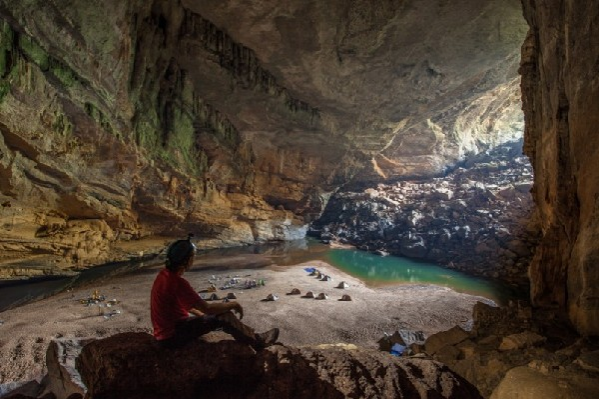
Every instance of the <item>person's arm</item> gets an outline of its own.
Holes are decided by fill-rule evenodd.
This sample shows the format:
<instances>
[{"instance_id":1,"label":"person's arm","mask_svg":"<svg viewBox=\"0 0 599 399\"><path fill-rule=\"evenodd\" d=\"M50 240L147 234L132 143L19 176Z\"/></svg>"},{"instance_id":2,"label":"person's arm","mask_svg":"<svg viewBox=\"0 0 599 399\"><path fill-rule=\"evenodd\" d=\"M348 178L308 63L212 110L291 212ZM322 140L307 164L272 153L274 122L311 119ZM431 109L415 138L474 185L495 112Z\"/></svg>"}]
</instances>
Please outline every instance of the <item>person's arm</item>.
<instances>
[{"instance_id":1,"label":"person's arm","mask_svg":"<svg viewBox=\"0 0 599 399\"><path fill-rule=\"evenodd\" d=\"M230 302L223 302L209 303L201 298L199 294L195 292L187 280L180 279L180 285L178 291L184 307L189 308L188 313L192 309L208 315L217 315L231 311L236 312L239 316L240 320L243 316L243 309L240 304L234 301Z\"/></svg>"},{"instance_id":2,"label":"person's arm","mask_svg":"<svg viewBox=\"0 0 599 399\"><path fill-rule=\"evenodd\" d=\"M197 311L198 310L206 314L211 315L216 315L224 313L228 311L232 311L238 313L239 319L243 319L243 309L241 305L237 302L233 301L227 302L223 302L209 303L203 300L200 300L191 308Z\"/></svg>"},{"instance_id":3,"label":"person's arm","mask_svg":"<svg viewBox=\"0 0 599 399\"><path fill-rule=\"evenodd\" d=\"M198 317L204 316L204 313L199 310L195 308L192 308L188 310L188 314L189 313Z\"/></svg>"}]
</instances>

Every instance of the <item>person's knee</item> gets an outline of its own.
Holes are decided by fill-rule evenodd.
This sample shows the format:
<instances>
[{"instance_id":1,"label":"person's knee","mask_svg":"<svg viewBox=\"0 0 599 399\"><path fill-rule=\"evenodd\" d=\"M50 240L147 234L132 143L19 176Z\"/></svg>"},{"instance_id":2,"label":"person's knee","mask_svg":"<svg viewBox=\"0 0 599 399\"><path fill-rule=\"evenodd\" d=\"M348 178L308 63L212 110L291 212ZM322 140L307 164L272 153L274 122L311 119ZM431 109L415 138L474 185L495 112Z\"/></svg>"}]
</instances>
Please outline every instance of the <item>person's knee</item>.
<instances>
[{"instance_id":1,"label":"person's knee","mask_svg":"<svg viewBox=\"0 0 599 399\"><path fill-rule=\"evenodd\" d=\"M218 320L224 321L230 323L233 321L237 321L237 317L230 311L227 311L227 312L220 314L217 317Z\"/></svg>"}]
</instances>

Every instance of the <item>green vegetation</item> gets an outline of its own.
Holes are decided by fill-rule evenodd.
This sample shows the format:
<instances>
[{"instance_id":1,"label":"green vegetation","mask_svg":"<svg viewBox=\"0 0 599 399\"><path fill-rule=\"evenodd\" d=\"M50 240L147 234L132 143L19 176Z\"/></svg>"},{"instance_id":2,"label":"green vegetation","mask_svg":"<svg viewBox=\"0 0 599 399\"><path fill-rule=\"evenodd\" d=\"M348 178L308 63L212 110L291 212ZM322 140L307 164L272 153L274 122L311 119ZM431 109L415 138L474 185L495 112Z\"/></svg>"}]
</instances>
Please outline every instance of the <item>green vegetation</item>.
<instances>
[{"instance_id":1,"label":"green vegetation","mask_svg":"<svg viewBox=\"0 0 599 399\"><path fill-rule=\"evenodd\" d=\"M48 54L46 50L31 37L15 32L6 20L0 20L0 103L9 92L17 77L18 71L19 60L32 63L38 67L42 73L49 74L57 79L61 83L63 88L69 88L82 83L75 71L64 63Z\"/></svg>"},{"instance_id":2,"label":"green vegetation","mask_svg":"<svg viewBox=\"0 0 599 399\"><path fill-rule=\"evenodd\" d=\"M49 72L60 81L64 88L68 88L72 87L76 84L81 84L82 82L74 70L63 62L51 56L38 44L30 37L19 35L18 38L19 48L22 55L31 62L38 66L42 72Z\"/></svg>"},{"instance_id":3,"label":"green vegetation","mask_svg":"<svg viewBox=\"0 0 599 399\"><path fill-rule=\"evenodd\" d=\"M52 129L56 132L63 136L66 136L71 134L73 130L73 126L65 115L60 113L56 113L55 118L52 124Z\"/></svg>"},{"instance_id":4,"label":"green vegetation","mask_svg":"<svg viewBox=\"0 0 599 399\"><path fill-rule=\"evenodd\" d=\"M14 33L9 24L5 20L0 20L0 104L11 90L11 84L9 80L11 73L14 68L14 64L12 55L13 53Z\"/></svg>"},{"instance_id":5,"label":"green vegetation","mask_svg":"<svg viewBox=\"0 0 599 399\"><path fill-rule=\"evenodd\" d=\"M0 82L0 102L1 104L5 97L9 92L11 87L10 83L4 80L3 80L1 81Z\"/></svg>"},{"instance_id":6,"label":"green vegetation","mask_svg":"<svg viewBox=\"0 0 599 399\"><path fill-rule=\"evenodd\" d=\"M50 64L50 59L46 51L29 37L21 35L19 35L18 40L19 48L24 56L39 67L41 71L45 72L49 70Z\"/></svg>"},{"instance_id":7,"label":"green vegetation","mask_svg":"<svg viewBox=\"0 0 599 399\"><path fill-rule=\"evenodd\" d=\"M77 83L81 83L76 74L72 69L59 61L55 59L51 59L50 66L50 71L62 84L66 88L72 87Z\"/></svg>"},{"instance_id":8,"label":"green vegetation","mask_svg":"<svg viewBox=\"0 0 599 399\"><path fill-rule=\"evenodd\" d=\"M195 142L196 137L192 117L180 108L171 109L172 114L170 123L167 127L160 123L157 114L151 111L147 111L143 112L143 120L139 120L135 125L135 134L136 140L139 146L145 148L153 158L158 159L173 167L195 175L200 175L204 173L207 167L207 156L202 152L197 150Z\"/></svg>"},{"instance_id":9,"label":"green vegetation","mask_svg":"<svg viewBox=\"0 0 599 399\"><path fill-rule=\"evenodd\" d=\"M118 136L112 126L108 117L97 107L93 104L86 102L84 106L86 113L104 129L105 131Z\"/></svg>"}]
</instances>

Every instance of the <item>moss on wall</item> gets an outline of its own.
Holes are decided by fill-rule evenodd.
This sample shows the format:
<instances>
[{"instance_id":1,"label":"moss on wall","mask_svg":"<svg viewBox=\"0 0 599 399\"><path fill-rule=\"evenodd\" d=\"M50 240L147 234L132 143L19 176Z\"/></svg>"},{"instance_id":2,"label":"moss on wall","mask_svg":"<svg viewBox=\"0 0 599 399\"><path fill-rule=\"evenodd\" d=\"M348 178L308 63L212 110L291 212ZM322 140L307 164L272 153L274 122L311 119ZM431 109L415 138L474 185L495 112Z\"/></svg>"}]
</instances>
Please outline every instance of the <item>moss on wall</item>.
<instances>
[{"instance_id":1,"label":"moss on wall","mask_svg":"<svg viewBox=\"0 0 599 399\"><path fill-rule=\"evenodd\" d=\"M109 119L98 107L91 103L85 102L84 108L88 116L89 116L101 126L105 131L110 133L118 137L120 136L119 132L114 129L111 124Z\"/></svg>"},{"instance_id":2,"label":"moss on wall","mask_svg":"<svg viewBox=\"0 0 599 399\"><path fill-rule=\"evenodd\" d=\"M5 78L8 74L12 68L12 59L11 54L13 50L14 44L14 34L9 24L5 20L0 20L0 77Z\"/></svg>"},{"instance_id":3,"label":"moss on wall","mask_svg":"<svg viewBox=\"0 0 599 399\"><path fill-rule=\"evenodd\" d=\"M54 121L53 119L52 127L53 131L57 133L62 136L67 136L73 133L73 126L72 124L66 115L57 112L54 116Z\"/></svg>"},{"instance_id":4,"label":"moss on wall","mask_svg":"<svg viewBox=\"0 0 599 399\"><path fill-rule=\"evenodd\" d=\"M11 73L14 68L14 46L15 35L9 24L5 20L0 20L0 104L9 92L11 87L10 78Z\"/></svg>"},{"instance_id":5,"label":"moss on wall","mask_svg":"<svg viewBox=\"0 0 599 399\"><path fill-rule=\"evenodd\" d=\"M58 79L65 88L69 88L77 84L81 83L76 73L70 68L61 62L55 59L51 59L50 66L50 71L52 75Z\"/></svg>"},{"instance_id":6,"label":"moss on wall","mask_svg":"<svg viewBox=\"0 0 599 399\"><path fill-rule=\"evenodd\" d=\"M30 63L37 66L41 72L50 76L58 80L61 84L59 88L66 89L70 88L76 85L84 85L83 81L74 70L63 62L53 57L37 42L32 38L15 31L6 20L0 20L0 101L5 98L13 84L15 84L15 70L20 61Z\"/></svg>"},{"instance_id":7,"label":"moss on wall","mask_svg":"<svg viewBox=\"0 0 599 399\"><path fill-rule=\"evenodd\" d=\"M50 58L46 51L33 40L29 37L22 35L18 35L18 44L22 55L35 64L44 72L49 70L50 62Z\"/></svg>"}]
</instances>

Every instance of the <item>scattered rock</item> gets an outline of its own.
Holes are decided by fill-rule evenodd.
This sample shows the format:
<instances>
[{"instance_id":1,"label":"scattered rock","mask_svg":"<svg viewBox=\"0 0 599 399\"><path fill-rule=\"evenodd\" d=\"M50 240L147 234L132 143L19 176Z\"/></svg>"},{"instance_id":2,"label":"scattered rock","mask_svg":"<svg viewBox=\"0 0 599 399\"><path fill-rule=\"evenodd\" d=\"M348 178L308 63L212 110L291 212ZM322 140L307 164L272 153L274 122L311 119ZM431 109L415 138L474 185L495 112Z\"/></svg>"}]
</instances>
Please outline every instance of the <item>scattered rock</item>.
<instances>
[{"instance_id":1,"label":"scattered rock","mask_svg":"<svg viewBox=\"0 0 599 399\"><path fill-rule=\"evenodd\" d=\"M59 398L66 398L73 394L78 394L85 395L86 389L79 372L76 368L76 358L79 354L83 346L93 341L94 339L55 339L50 342L46 354L47 374L44 378L43 382L47 390L51 391Z\"/></svg>"},{"instance_id":2,"label":"scattered rock","mask_svg":"<svg viewBox=\"0 0 599 399\"><path fill-rule=\"evenodd\" d=\"M433 355L439 351L442 348L449 345L455 345L465 340L469 337L469 334L460 327L456 326L451 329L434 334L427 338L425 342L425 350L429 355Z\"/></svg>"},{"instance_id":3,"label":"scattered rock","mask_svg":"<svg viewBox=\"0 0 599 399\"><path fill-rule=\"evenodd\" d=\"M580 355L576 362L579 366L586 370L599 373L599 351L590 351L592 352L587 352Z\"/></svg>"},{"instance_id":4,"label":"scattered rock","mask_svg":"<svg viewBox=\"0 0 599 399\"><path fill-rule=\"evenodd\" d=\"M518 349L535 346L542 343L546 341L546 338L535 333L530 331L525 331L525 332L514 334L504 337L499 347L499 351L504 351Z\"/></svg>"},{"instance_id":5,"label":"scattered rock","mask_svg":"<svg viewBox=\"0 0 599 399\"><path fill-rule=\"evenodd\" d=\"M596 399L598 384L596 378L591 378L580 376L575 376L564 373L557 373L548 375L532 369L528 367L523 366L510 369L501 382L493 392L490 399L536 399L540 398L547 399Z\"/></svg>"},{"instance_id":6,"label":"scattered rock","mask_svg":"<svg viewBox=\"0 0 599 399\"><path fill-rule=\"evenodd\" d=\"M521 141L503 144L485 153L469 158L469 163L449 171L445 176L432 179L383 184L363 190L340 191L331 198L322 217L314 223L310 234L348 244L376 253L386 253L430 261L442 265L452 264L452 268L487 277L497 278L522 287L528 287L527 265L532 257L537 235L529 225L533 204L531 195L525 187L530 187L532 176L530 163L521 154Z\"/></svg>"},{"instance_id":7,"label":"scattered rock","mask_svg":"<svg viewBox=\"0 0 599 399\"><path fill-rule=\"evenodd\" d=\"M5 399L33 399L37 398L43 391L43 386L37 381L33 380L23 384L12 390L5 395L0 396ZM0 390L0 394L2 393Z\"/></svg>"}]
</instances>

